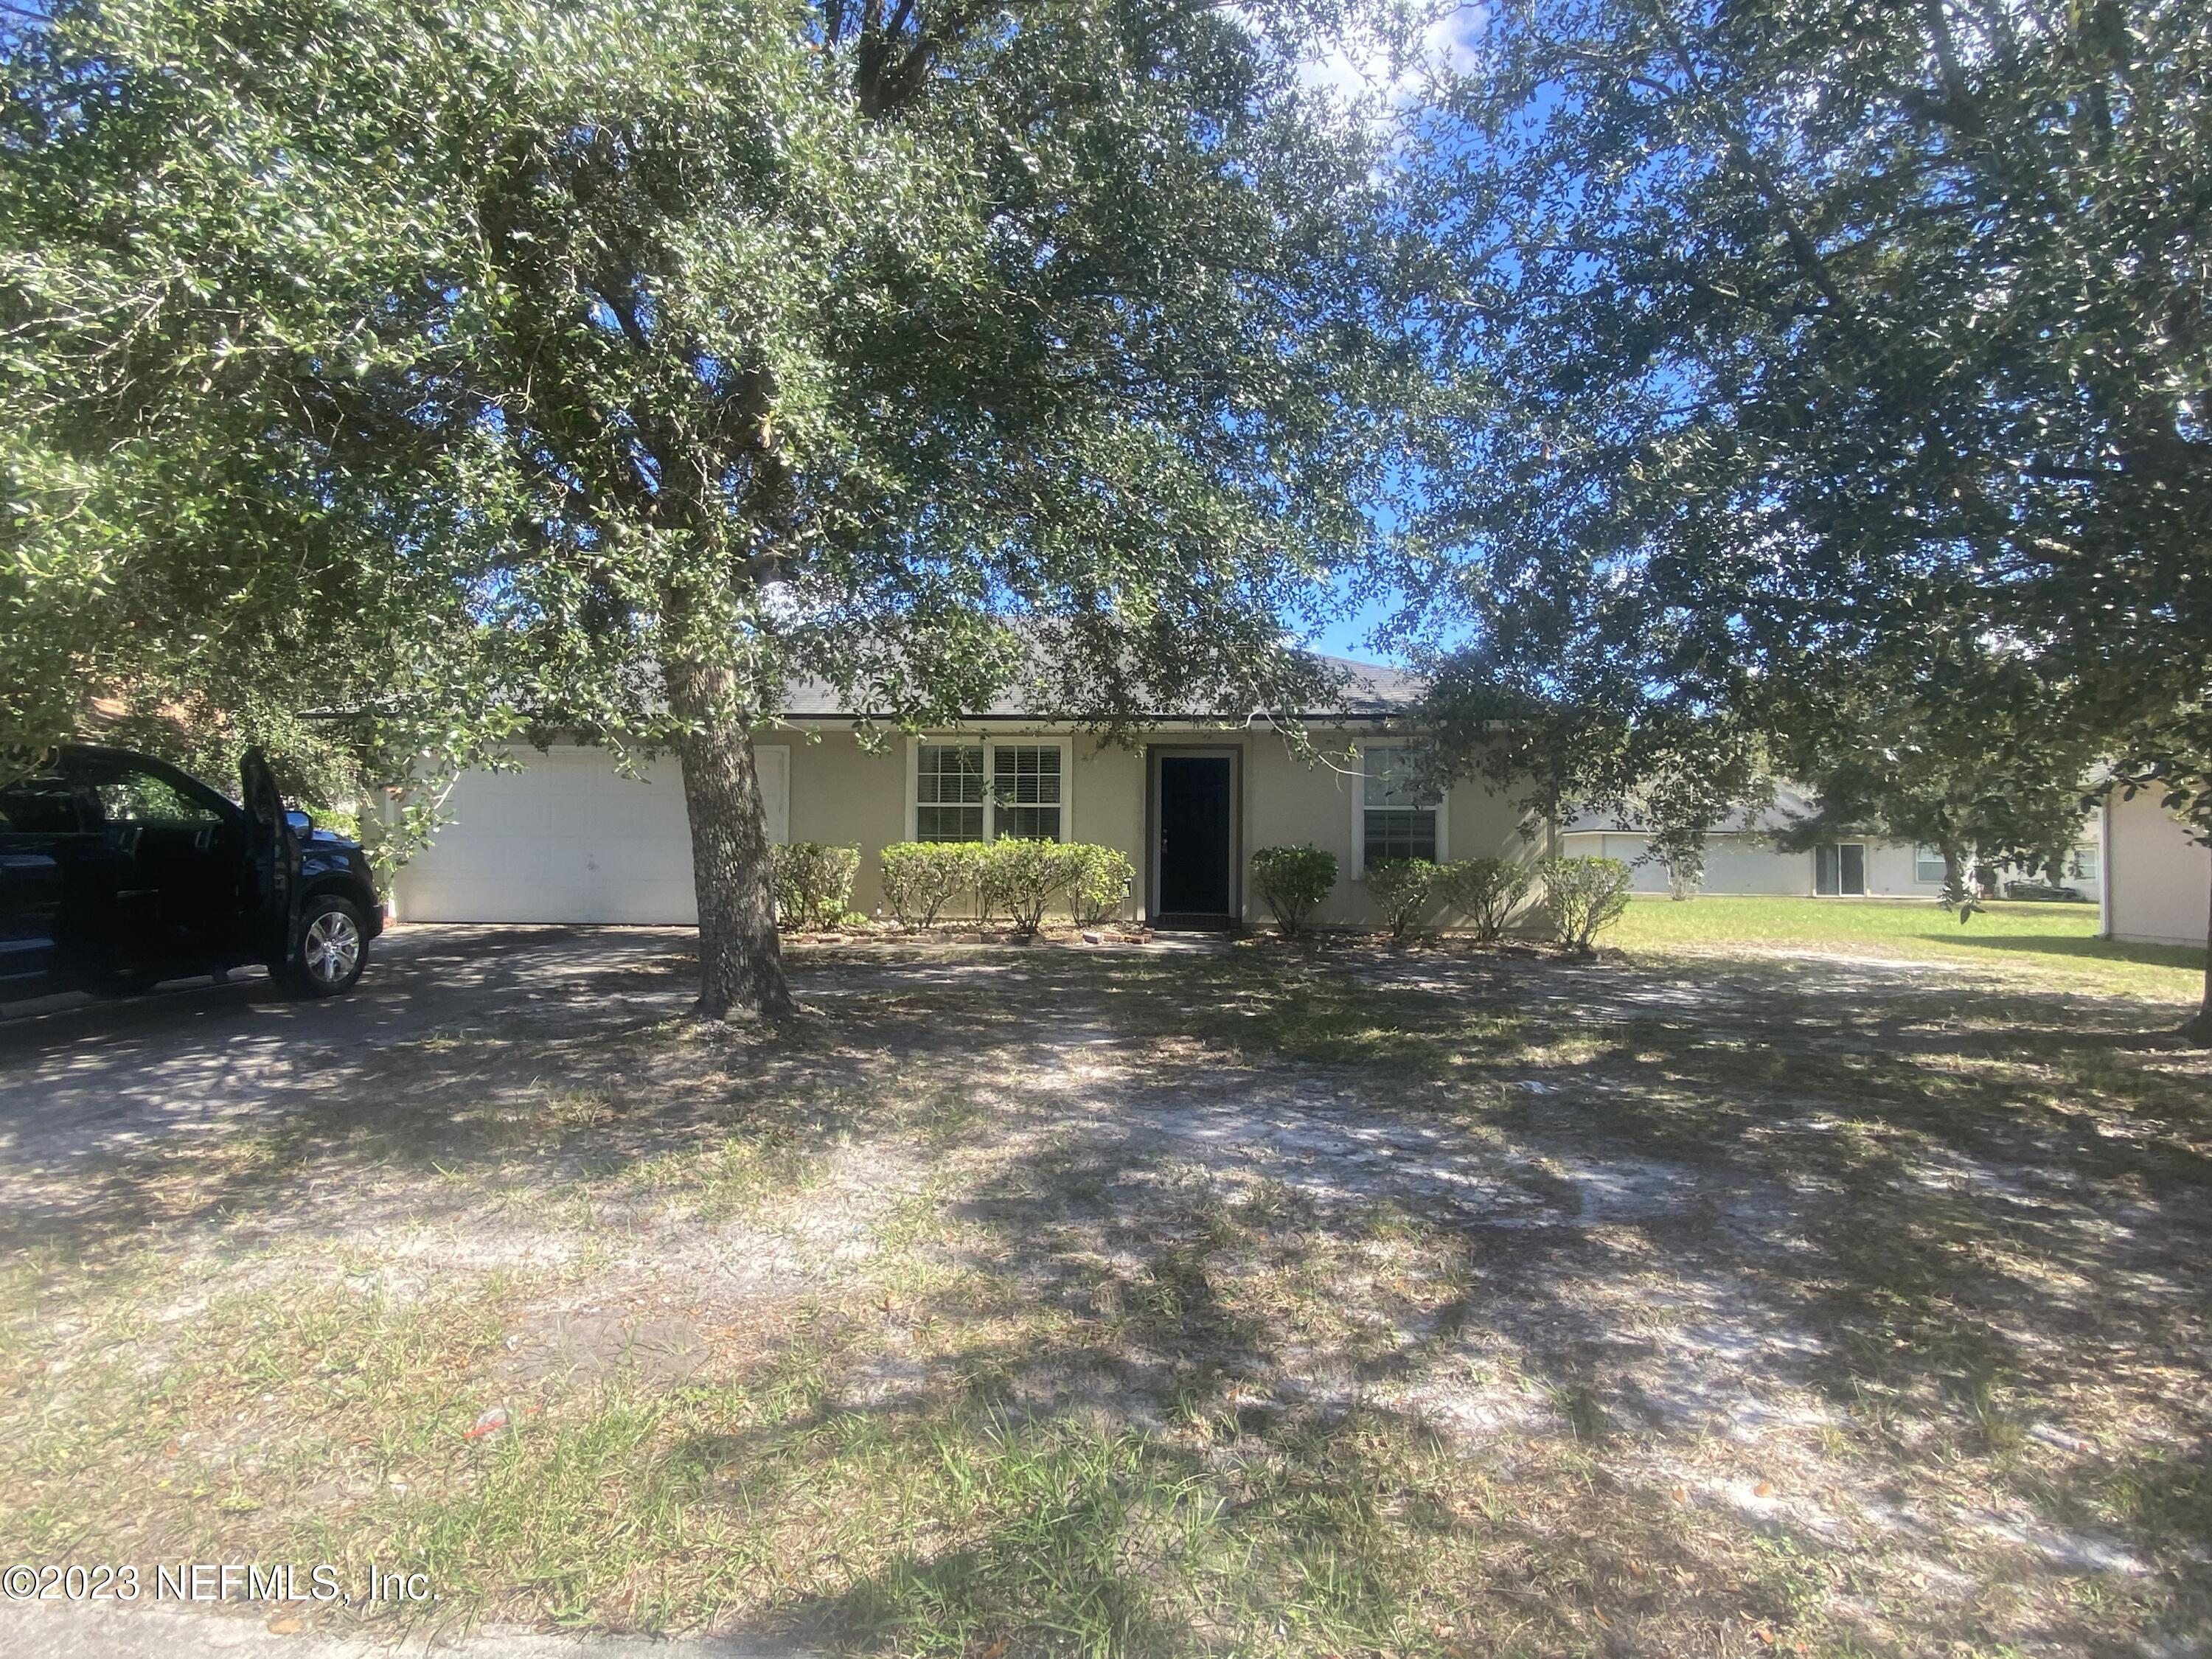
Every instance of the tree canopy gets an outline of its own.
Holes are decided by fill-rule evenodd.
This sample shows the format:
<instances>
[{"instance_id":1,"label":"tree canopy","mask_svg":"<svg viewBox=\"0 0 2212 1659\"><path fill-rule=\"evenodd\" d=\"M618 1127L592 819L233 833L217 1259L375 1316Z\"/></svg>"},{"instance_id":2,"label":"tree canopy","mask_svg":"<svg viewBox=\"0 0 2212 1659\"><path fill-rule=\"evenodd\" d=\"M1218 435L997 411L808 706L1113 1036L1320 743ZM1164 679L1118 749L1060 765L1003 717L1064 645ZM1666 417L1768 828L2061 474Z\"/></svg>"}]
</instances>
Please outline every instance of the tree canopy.
<instances>
[{"instance_id":1,"label":"tree canopy","mask_svg":"<svg viewBox=\"0 0 2212 1659\"><path fill-rule=\"evenodd\" d=\"M1863 764L1921 714L1907 747L1934 755L1986 731L1966 793L2001 798L2003 765L2022 787L2088 745L2123 753L2203 701L2212 676L2212 125L2205 118L2212 14L2180 0L2118 0L2057 9L1972 0L1869 7L1837 1L1511 0L1494 10L1473 65L1438 92L1414 157L1421 221L1443 252L1431 325L1453 385L1428 463L1430 507L1409 566L1407 631L1471 625L1474 645L1453 668L1464 684L1595 710L1638 741L1740 755L1744 742L1850 733L1830 754Z\"/></svg>"},{"instance_id":2,"label":"tree canopy","mask_svg":"<svg viewBox=\"0 0 2212 1659\"><path fill-rule=\"evenodd\" d=\"M774 717L785 685L810 674L898 724L970 708L1036 653L1074 714L1102 722L1202 692L1263 708L1295 696L1311 671L1282 641L1315 576L1359 554L1399 353L1387 325L1390 258L1369 131L1301 92L1294 71L1300 13L1162 0L799 5L786 0L514 0L465 9L343 0L107 0L62 7L10 51L0 215L0 379L23 417L8 441L9 738L36 742L70 728L75 685L223 672L283 685L466 747L531 720L678 750L694 824L709 1011L781 1004L747 731Z\"/></svg>"}]
</instances>

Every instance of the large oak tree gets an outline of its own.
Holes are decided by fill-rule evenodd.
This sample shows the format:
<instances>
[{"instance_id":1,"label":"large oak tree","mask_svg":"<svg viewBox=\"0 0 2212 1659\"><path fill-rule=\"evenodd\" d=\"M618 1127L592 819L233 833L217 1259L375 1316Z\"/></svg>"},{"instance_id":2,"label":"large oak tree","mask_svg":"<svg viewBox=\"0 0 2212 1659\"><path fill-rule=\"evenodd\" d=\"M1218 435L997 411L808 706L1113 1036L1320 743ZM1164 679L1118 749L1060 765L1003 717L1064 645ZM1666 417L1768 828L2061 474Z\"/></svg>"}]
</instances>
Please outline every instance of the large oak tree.
<instances>
[{"instance_id":1,"label":"large oak tree","mask_svg":"<svg viewBox=\"0 0 2212 1659\"><path fill-rule=\"evenodd\" d=\"M1747 735L1788 747L1826 732L1832 757L1878 750L1917 707L1916 750L1939 754L1978 719L1990 738L1966 791L1987 796L1994 763L2014 756L2019 782L2068 785L2081 746L2172 769L2212 679L2212 11L2186 0L2112 0L2055 8L1999 0L1508 0L1492 10L1471 69L1439 91L1417 160L1426 220L1447 247L1431 325L1454 383L1434 452L1412 629L1441 620L1474 629L1459 679L1603 712L1615 733L1653 733L1678 770L1704 731L1738 754Z\"/></svg>"},{"instance_id":2,"label":"large oak tree","mask_svg":"<svg viewBox=\"0 0 2212 1659\"><path fill-rule=\"evenodd\" d=\"M64 6L11 44L0 165L0 377L21 422L8 441L9 666L9 737L38 742L69 728L76 683L168 674L246 639L266 643L259 677L467 753L523 720L674 749L681 759L697 874L704 1014L788 1009L769 896L766 833L750 740L797 675L829 680L860 708L908 726L957 714L1018 672L1042 677L1069 714L1107 725L1164 702L1264 708L1296 696L1309 672L1279 631L1320 575L1358 552L1389 376L1387 258L1368 129L1298 90L1301 12L1172 0L505 0L466 7L354 0L105 0Z\"/></svg>"}]
</instances>

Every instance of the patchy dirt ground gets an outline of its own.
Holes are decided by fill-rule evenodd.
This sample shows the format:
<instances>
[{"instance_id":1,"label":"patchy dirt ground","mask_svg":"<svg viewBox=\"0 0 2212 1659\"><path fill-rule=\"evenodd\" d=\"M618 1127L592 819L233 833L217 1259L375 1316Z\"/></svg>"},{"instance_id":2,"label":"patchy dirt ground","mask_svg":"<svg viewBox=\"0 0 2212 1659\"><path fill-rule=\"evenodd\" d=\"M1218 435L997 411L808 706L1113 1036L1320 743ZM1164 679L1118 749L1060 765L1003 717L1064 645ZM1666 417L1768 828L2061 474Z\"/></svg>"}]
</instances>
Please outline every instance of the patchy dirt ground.
<instances>
[{"instance_id":1,"label":"patchy dirt ground","mask_svg":"<svg viewBox=\"0 0 2212 1659\"><path fill-rule=\"evenodd\" d=\"M2211 1650L2212 1063L2141 1036L2163 1012L1911 962L1741 957L1623 964L1454 950L858 950L796 957L811 1018L784 1034L704 1034L678 1018L688 965L673 935L420 933L376 1005L315 1028L251 989L213 994L196 1015L70 1016L0 1041L0 1194L10 1271L0 1346L0 1551L9 1560L293 1559L419 1564L446 1599L412 1620L737 1632L921 1653L2185 1654Z\"/></svg>"}]
</instances>

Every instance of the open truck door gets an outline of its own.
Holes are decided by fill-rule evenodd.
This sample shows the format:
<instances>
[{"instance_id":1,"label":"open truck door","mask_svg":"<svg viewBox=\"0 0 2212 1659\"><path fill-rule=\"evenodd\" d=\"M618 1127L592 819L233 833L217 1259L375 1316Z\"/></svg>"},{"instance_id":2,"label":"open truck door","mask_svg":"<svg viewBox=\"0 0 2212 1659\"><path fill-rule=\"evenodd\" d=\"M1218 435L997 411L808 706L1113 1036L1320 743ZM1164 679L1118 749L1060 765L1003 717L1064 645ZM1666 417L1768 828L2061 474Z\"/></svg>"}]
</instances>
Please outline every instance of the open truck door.
<instances>
[{"instance_id":1,"label":"open truck door","mask_svg":"<svg viewBox=\"0 0 2212 1659\"><path fill-rule=\"evenodd\" d=\"M249 821L250 856L253 862L258 900L253 944L274 972L281 972L287 960L297 918L300 848L272 772L259 748L248 748L240 763L241 799Z\"/></svg>"}]
</instances>

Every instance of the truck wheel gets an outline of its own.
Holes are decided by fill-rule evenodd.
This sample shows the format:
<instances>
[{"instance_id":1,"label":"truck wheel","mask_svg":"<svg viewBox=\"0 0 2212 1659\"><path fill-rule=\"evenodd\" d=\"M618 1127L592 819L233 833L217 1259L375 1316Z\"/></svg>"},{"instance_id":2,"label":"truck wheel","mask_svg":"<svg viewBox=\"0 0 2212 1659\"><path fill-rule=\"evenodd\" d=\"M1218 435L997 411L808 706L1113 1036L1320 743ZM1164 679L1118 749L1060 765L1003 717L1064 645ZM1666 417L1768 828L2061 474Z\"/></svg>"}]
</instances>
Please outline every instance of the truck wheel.
<instances>
[{"instance_id":1,"label":"truck wheel","mask_svg":"<svg viewBox=\"0 0 2212 1659\"><path fill-rule=\"evenodd\" d=\"M310 897L303 906L280 976L298 994L318 997L338 994L350 989L361 974L366 960L367 939L360 911L346 899L328 894Z\"/></svg>"}]
</instances>

